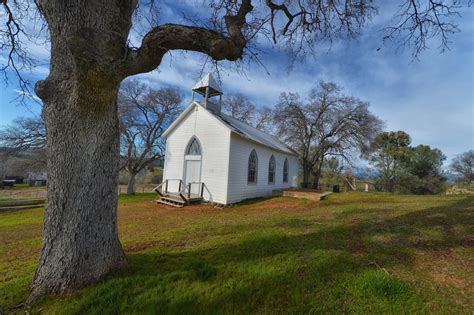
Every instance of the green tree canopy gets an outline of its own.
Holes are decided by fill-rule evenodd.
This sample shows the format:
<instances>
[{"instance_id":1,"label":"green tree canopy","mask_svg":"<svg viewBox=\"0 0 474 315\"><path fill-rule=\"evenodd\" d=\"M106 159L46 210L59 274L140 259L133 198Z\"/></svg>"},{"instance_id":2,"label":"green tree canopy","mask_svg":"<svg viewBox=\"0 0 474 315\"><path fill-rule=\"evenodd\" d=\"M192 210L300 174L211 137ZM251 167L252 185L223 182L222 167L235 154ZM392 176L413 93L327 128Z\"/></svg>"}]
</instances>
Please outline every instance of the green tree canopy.
<instances>
[{"instance_id":1,"label":"green tree canopy","mask_svg":"<svg viewBox=\"0 0 474 315\"><path fill-rule=\"evenodd\" d=\"M388 132L383 132L377 135L371 144L369 152L369 162L379 171L380 175L378 182L379 189L390 192L394 192L397 179L400 170L400 166L405 159L411 140L410 136L405 131L392 131Z\"/></svg>"},{"instance_id":2,"label":"green tree canopy","mask_svg":"<svg viewBox=\"0 0 474 315\"><path fill-rule=\"evenodd\" d=\"M400 182L398 186L399 191L402 192L420 194L433 194L440 193L443 189L442 183L446 180L443 174L442 169L443 162L446 158L444 154L438 149L425 145L419 145L408 150L402 165L404 176L400 177Z\"/></svg>"},{"instance_id":3,"label":"green tree canopy","mask_svg":"<svg viewBox=\"0 0 474 315\"><path fill-rule=\"evenodd\" d=\"M435 194L442 191L445 178L441 169L443 162L446 158L444 154L438 149L425 145L419 145L415 147L410 146L411 140L410 136L404 131L393 131L389 132L384 132L377 135L371 145L368 157L371 164L378 170L379 174L376 184L376 187L381 190L391 192L423 194Z\"/></svg>"}]
</instances>

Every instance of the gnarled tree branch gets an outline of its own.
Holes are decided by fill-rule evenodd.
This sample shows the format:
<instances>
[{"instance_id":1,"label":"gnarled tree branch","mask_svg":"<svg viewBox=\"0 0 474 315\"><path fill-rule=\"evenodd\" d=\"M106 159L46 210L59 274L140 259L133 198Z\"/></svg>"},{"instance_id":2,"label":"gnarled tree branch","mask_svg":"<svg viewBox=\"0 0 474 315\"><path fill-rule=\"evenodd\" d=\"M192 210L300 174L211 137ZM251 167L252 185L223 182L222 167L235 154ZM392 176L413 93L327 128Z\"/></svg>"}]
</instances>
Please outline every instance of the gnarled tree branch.
<instances>
[{"instance_id":1,"label":"gnarled tree branch","mask_svg":"<svg viewBox=\"0 0 474 315\"><path fill-rule=\"evenodd\" d=\"M224 17L227 29L227 34L222 33L208 28L173 24L165 24L155 27L144 37L140 48L136 49L129 48L129 53L123 68L123 72L125 76L151 71L159 66L163 57L168 51L175 50L184 50L204 53L216 60L223 60L236 61L242 57L247 40L242 32L246 24L246 15L252 11L253 7L250 0L243 0L238 11L235 15L228 15Z\"/></svg>"}]
</instances>

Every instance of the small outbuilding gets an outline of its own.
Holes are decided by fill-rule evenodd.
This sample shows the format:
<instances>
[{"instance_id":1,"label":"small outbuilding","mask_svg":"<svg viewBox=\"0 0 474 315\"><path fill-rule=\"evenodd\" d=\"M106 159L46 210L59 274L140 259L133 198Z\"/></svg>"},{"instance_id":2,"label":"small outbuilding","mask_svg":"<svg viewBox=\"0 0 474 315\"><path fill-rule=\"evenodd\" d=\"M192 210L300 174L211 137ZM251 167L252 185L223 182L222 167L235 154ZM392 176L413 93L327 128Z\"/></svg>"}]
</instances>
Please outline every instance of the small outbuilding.
<instances>
[{"instance_id":1,"label":"small outbuilding","mask_svg":"<svg viewBox=\"0 0 474 315\"><path fill-rule=\"evenodd\" d=\"M193 99L189 105L170 126L164 133L166 140L166 150L164 166L162 191L175 194L222 204L229 204L250 198L271 196L273 190L297 186L298 160L294 151L274 136L257 129L222 112L221 107L222 92L219 84L209 73L197 83L193 89ZM218 100L211 102L211 97ZM197 101L198 96L203 99Z\"/></svg>"}]
</instances>

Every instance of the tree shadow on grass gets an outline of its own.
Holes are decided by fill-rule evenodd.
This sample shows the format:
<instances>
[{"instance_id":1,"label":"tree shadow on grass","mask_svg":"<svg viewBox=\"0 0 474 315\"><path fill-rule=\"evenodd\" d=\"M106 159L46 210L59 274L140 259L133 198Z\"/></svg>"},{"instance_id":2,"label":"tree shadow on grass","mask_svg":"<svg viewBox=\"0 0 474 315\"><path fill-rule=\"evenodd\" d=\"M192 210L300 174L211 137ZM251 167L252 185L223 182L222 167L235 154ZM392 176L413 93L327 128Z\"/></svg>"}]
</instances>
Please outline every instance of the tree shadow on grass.
<instances>
[{"instance_id":1,"label":"tree shadow on grass","mask_svg":"<svg viewBox=\"0 0 474 315\"><path fill-rule=\"evenodd\" d=\"M280 230L271 230L282 227L282 221L271 224L262 232L256 231L242 240L221 246L180 251L160 250L129 254L130 267L110 277L97 286L86 290L72 303L67 305L62 311L70 313L78 312L113 313L121 312L142 313L150 312L167 313L242 313L371 312L395 312L420 310L427 305L418 291L397 282L399 280L378 270L374 271L369 263L373 261L385 268L413 265L415 250L424 249L443 251L458 247L473 247L459 231L465 231L473 235L474 217L473 198L467 198L454 203L404 214L384 220L376 218L362 219L351 224L316 225L314 229L304 234L285 234ZM309 220L289 219L287 228L307 228L316 223ZM436 235L432 237L422 234L435 229Z\"/></svg>"},{"instance_id":2,"label":"tree shadow on grass","mask_svg":"<svg viewBox=\"0 0 474 315\"><path fill-rule=\"evenodd\" d=\"M267 199L271 199L271 197L267 198L263 197L257 197L255 198L251 198L243 200L237 203L232 204L231 206L234 207L238 207L250 205L257 204L269 200Z\"/></svg>"}]
</instances>

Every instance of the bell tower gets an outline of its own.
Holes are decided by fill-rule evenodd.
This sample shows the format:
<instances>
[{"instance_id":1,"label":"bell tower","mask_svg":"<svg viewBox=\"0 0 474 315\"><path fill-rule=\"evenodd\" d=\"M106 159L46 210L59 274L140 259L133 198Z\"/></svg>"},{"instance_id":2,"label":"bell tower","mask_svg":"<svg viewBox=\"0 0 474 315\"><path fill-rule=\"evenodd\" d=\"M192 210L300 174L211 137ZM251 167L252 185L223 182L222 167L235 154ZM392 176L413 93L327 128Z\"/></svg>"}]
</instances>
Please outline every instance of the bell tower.
<instances>
[{"instance_id":1,"label":"bell tower","mask_svg":"<svg viewBox=\"0 0 474 315\"><path fill-rule=\"evenodd\" d=\"M196 84L192 90L192 100L195 100L196 93L204 98L200 101L198 101L202 106L220 115L221 110L222 98L222 94L223 94L219 85L213 76L209 73L202 78ZM208 100L211 98L219 95L219 99L217 102Z\"/></svg>"}]
</instances>

